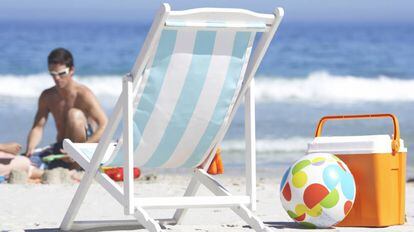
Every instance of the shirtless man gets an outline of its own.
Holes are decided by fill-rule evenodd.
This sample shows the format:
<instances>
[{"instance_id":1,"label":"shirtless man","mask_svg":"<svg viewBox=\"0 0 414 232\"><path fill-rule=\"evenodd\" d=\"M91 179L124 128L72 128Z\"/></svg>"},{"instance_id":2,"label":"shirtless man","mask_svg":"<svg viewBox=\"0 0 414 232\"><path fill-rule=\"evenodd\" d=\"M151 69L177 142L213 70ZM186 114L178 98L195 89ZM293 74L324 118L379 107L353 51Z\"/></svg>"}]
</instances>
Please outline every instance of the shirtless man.
<instances>
[{"instance_id":1,"label":"shirtless man","mask_svg":"<svg viewBox=\"0 0 414 232\"><path fill-rule=\"evenodd\" d=\"M27 142L26 156L31 157L34 150L41 140L43 130L50 112L54 118L55 124L57 131L56 143L53 146L53 153L62 153L62 143L63 139L68 138L75 142L98 142L102 134L107 123L107 118L96 98L89 88L73 80L73 77L75 69L72 54L67 50L63 48L57 48L50 53L48 57L48 66L49 72L55 82L55 86L45 90L41 93L38 103L38 107L33 126L28 135ZM67 163L73 163L67 158L63 160Z\"/></svg>"}]
</instances>

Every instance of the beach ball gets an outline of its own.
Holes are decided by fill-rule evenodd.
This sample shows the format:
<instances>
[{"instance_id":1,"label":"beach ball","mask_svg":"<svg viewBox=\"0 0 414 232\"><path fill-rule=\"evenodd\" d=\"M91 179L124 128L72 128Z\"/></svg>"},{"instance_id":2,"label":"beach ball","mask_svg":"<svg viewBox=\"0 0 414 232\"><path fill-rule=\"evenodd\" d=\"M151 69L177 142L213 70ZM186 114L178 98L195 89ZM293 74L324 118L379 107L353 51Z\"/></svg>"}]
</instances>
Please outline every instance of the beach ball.
<instances>
[{"instance_id":1,"label":"beach ball","mask_svg":"<svg viewBox=\"0 0 414 232\"><path fill-rule=\"evenodd\" d=\"M289 216L295 221L308 228L328 228L342 221L350 211L354 202L356 190L354 178L347 166L337 157L331 154L325 153L313 153L305 156L294 163L285 173L282 179L280 187L280 197L282 205Z\"/></svg>"}]
</instances>

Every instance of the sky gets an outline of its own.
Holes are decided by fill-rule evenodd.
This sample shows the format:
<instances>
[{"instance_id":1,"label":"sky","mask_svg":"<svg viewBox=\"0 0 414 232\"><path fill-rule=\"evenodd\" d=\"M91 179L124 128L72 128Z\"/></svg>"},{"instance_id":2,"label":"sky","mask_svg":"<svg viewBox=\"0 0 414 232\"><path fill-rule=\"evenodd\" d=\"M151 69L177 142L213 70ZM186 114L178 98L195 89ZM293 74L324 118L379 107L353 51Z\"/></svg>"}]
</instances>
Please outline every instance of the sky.
<instances>
[{"instance_id":1,"label":"sky","mask_svg":"<svg viewBox=\"0 0 414 232\"><path fill-rule=\"evenodd\" d=\"M179 10L198 7L230 7L242 8L265 13L270 13L276 6L282 6L285 10L285 22L379 22L402 23L414 23L414 15L412 12L414 8L414 0L190 0L168 1L174 10ZM17 20L26 21L41 20L54 21L129 21L150 22L157 9L163 1L155 0L73 0L67 1L45 0L0 0L0 21L13 21Z\"/></svg>"}]
</instances>

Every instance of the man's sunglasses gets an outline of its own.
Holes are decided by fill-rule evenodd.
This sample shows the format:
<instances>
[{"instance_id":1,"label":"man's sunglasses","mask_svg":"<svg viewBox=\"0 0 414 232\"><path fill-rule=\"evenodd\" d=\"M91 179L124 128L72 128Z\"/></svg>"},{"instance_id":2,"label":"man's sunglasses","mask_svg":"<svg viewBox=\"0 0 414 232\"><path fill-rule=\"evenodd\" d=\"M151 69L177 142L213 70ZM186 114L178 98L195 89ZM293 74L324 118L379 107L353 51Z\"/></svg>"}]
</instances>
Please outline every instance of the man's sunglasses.
<instances>
[{"instance_id":1,"label":"man's sunglasses","mask_svg":"<svg viewBox=\"0 0 414 232\"><path fill-rule=\"evenodd\" d=\"M51 71L49 72L51 76L54 76L52 77L57 76L62 77L67 76L70 72L70 68L65 68L65 69L55 72L56 71Z\"/></svg>"}]
</instances>

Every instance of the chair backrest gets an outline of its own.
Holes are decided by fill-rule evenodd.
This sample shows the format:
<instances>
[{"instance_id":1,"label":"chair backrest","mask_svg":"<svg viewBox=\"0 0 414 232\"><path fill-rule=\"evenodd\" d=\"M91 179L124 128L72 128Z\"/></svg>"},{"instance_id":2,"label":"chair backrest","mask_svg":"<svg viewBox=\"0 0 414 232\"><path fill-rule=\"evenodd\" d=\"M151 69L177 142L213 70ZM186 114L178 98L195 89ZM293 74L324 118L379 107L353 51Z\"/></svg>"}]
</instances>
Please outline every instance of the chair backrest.
<instances>
[{"instance_id":1,"label":"chair backrest","mask_svg":"<svg viewBox=\"0 0 414 232\"><path fill-rule=\"evenodd\" d=\"M134 155L134 164L141 167L163 167L170 168L198 166L210 153L217 141L226 130L231 120L231 113L235 111L235 104L241 93L242 85L246 83L245 76L249 61L256 33L269 31L275 22L275 15L259 14L244 10L204 8L184 11L170 11L168 5L164 5L158 20L155 20L144 46L142 53L148 53L139 57L132 73L135 78L134 100L133 133ZM124 156L118 155L111 164L121 164ZM146 47L152 47L145 51Z\"/></svg>"}]
</instances>

